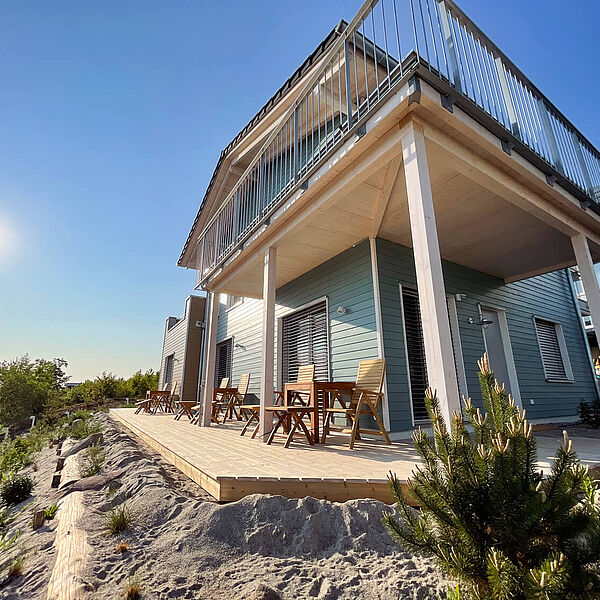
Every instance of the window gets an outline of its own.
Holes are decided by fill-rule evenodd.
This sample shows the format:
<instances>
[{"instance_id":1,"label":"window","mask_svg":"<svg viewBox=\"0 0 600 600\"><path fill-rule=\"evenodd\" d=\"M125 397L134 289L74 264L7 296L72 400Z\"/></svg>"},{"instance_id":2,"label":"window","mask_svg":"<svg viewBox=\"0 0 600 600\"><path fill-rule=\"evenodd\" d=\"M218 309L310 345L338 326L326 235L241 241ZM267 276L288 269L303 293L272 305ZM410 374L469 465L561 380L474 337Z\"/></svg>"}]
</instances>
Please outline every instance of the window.
<instances>
[{"instance_id":1,"label":"window","mask_svg":"<svg viewBox=\"0 0 600 600\"><path fill-rule=\"evenodd\" d=\"M163 389L168 390L166 389L171 389L173 375L174 363L174 354L170 354L165 358L165 362L163 382Z\"/></svg>"},{"instance_id":2,"label":"window","mask_svg":"<svg viewBox=\"0 0 600 600\"><path fill-rule=\"evenodd\" d=\"M554 322L538 318L534 318L535 325L539 347L546 379L549 381L564 381L573 379L572 372L561 325Z\"/></svg>"},{"instance_id":3,"label":"window","mask_svg":"<svg viewBox=\"0 0 600 600\"><path fill-rule=\"evenodd\" d=\"M227 294L226 297L225 306L226 304L226 309L228 310L236 306L243 301L243 297L239 296L231 295Z\"/></svg>"},{"instance_id":4,"label":"window","mask_svg":"<svg viewBox=\"0 0 600 600\"><path fill-rule=\"evenodd\" d=\"M217 344L216 351L215 385L218 386L223 378L227 377L231 377L232 355L233 344L231 338L228 339Z\"/></svg>"},{"instance_id":5,"label":"window","mask_svg":"<svg viewBox=\"0 0 600 600\"><path fill-rule=\"evenodd\" d=\"M401 293L403 316L405 339L413 413L415 422L424 421L428 419L425 403L425 392L428 386L428 379L422 326L418 294L416 290L401 286Z\"/></svg>"},{"instance_id":6,"label":"window","mask_svg":"<svg viewBox=\"0 0 600 600\"><path fill-rule=\"evenodd\" d=\"M591 329L593 328L593 324L591 316L587 315L585 315L581 318L583 319L584 327L587 329Z\"/></svg>"},{"instance_id":7,"label":"window","mask_svg":"<svg viewBox=\"0 0 600 600\"><path fill-rule=\"evenodd\" d=\"M282 378L284 383L296 381L299 367L311 364L315 364L315 380L327 380L329 376L328 318L326 302L322 301L283 317L281 321L282 363Z\"/></svg>"}]
</instances>

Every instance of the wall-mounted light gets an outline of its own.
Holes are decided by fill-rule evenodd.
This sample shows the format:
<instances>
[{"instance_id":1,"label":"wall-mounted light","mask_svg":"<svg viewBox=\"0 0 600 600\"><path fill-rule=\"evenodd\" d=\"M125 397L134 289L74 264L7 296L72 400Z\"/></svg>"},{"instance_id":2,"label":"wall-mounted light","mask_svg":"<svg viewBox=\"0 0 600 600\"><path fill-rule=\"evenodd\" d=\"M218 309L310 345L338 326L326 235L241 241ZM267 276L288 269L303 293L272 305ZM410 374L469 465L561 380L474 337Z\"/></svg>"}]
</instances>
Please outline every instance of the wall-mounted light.
<instances>
[{"instance_id":1,"label":"wall-mounted light","mask_svg":"<svg viewBox=\"0 0 600 600\"><path fill-rule=\"evenodd\" d=\"M341 315L343 315L347 314L348 310L343 306L339 306L336 312Z\"/></svg>"},{"instance_id":2,"label":"wall-mounted light","mask_svg":"<svg viewBox=\"0 0 600 600\"><path fill-rule=\"evenodd\" d=\"M488 329L489 325L493 324L493 321L482 316L481 315L478 321L476 321L471 317L468 318L468 322L471 324L475 324L483 328L484 329Z\"/></svg>"},{"instance_id":3,"label":"wall-mounted light","mask_svg":"<svg viewBox=\"0 0 600 600\"><path fill-rule=\"evenodd\" d=\"M455 294L455 300L460 302L461 301L467 297L467 295L463 293L459 293Z\"/></svg>"},{"instance_id":4,"label":"wall-mounted light","mask_svg":"<svg viewBox=\"0 0 600 600\"><path fill-rule=\"evenodd\" d=\"M247 349L243 345L239 343L235 343L234 348L238 348L243 350Z\"/></svg>"}]
</instances>

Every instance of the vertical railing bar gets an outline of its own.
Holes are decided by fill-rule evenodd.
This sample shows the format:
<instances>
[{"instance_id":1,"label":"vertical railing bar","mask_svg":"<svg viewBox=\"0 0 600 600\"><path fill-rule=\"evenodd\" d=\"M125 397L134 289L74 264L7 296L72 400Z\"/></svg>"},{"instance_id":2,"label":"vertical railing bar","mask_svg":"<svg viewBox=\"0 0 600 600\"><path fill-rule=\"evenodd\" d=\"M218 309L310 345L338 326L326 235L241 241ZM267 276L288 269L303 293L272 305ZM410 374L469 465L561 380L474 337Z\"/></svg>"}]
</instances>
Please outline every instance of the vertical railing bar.
<instances>
[{"instance_id":1,"label":"vertical railing bar","mask_svg":"<svg viewBox=\"0 0 600 600\"><path fill-rule=\"evenodd\" d=\"M338 100L340 129L343 133L343 123L342 112L344 104L342 98L342 90L341 67L341 52L338 52L337 56L338 60L337 70L338 76Z\"/></svg>"},{"instance_id":2,"label":"vertical railing bar","mask_svg":"<svg viewBox=\"0 0 600 600\"><path fill-rule=\"evenodd\" d=\"M403 75L403 69L402 64L403 60L402 51L401 39L398 20L397 14L396 1L392 0L394 19L395 31L398 49L398 60L400 68L400 77L404 76Z\"/></svg>"},{"instance_id":3,"label":"vertical railing bar","mask_svg":"<svg viewBox=\"0 0 600 600\"><path fill-rule=\"evenodd\" d=\"M441 2L434 0L435 11L437 25L437 29L438 33L443 56L446 74L448 81L451 81L450 76L450 68L446 48L444 29L444 26L440 15L440 11L443 10L443 1Z\"/></svg>"},{"instance_id":4,"label":"vertical railing bar","mask_svg":"<svg viewBox=\"0 0 600 600\"><path fill-rule=\"evenodd\" d=\"M431 18L430 0L425 0L427 8L428 19L429 23L431 38L434 54L436 61L437 71L439 76L441 74L440 69L440 64L439 57L436 45L436 38L434 33L432 17Z\"/></svg>"},{"instance_id":5,"label":"vertical railing bar","mask_svg":"<svg viewBox=\"0 0 600 600\"><path fill-rule=\"evenodd\" d=\"M358 72L357 60L356 45L356 29L353 33L353 58L355 78L356 98L357 116L360 120L360 106L359 95Z\"/></svg>"},{"instance_id":6,"label":"vertical railing bar","mask_svg":"<svg viewBox=\"0 0 600 600\"><path fill-rule=\"evenodd\" d=\"M364 18L361 24L362 28L362 38L363 54L363 58L365 81L365 93L366 111L368 112L370 105L370 95L368 81L367 65L366 44L367 46L365 31L365 23Z\"/></svg>"},{"instance_id":7,"label":"vertical railing bar","mask_svg":"<svg viewBox=\"0 0 600 600\"><path fill-rule=\"evenodd\" d=\"M496 69L504 103L508 117L511 131L518 139L521 139L517 117L514 105L511 96L507 77L502 59L498 55L495 60Z\"/></svg>"},{"instance_id":8,"label":"vertical railing bar","mask_svg":"<svg viewBox=\"0 0 600 600\"><path fill-rule=\"evenodd\" d=\"M378 100L380 95L379 90L378 63L377 48L375 33L375 27L374 12L372 9L370 13L371 19L371 26L373 39L372 40L373 53L373 57L375 76L375 89Z\"/></svg>"},{"instance_id":9,"label":"vertical railing bar","mask_svg":"<svg viewBox=\"0 0 600 600\"><path fill-rule=\"evenodd\" d=\"M385 12L384 3L385 5L385 0L380 0L380 4L381 8L384 39L385 50L386 56L386 63L388 86L388 91L391 87L391 76L389 58L389 52L387 34L387 30Z\"/></svg>"},{"instance_id":10,"label":"vertical railing bar","mask_svg":"<svg viewBox=\"0 0 600 600\"><path fill-rule=\"evenodd\" d=\"M466 32L466 25L460 24L459 22L459 36L461 49L464 56L464 63L466 66L471 92L470 96L473 101L477 103L476 81L474 75L471 70L471 67L469 63L469 55L467 43L465 40Z\"/></svg>"},{"instance_id":11,"label":"vertical railing bar","mask_svg":"<svg viewBox=\"0 0 600 600\"><path fill-rule=\"evenodd\" d=\"M414 9L413 0L410 0L410 6L411 18L415 43L416 53L419 60L420 54L420 52L418 39L416 27L415 13Z\"/></svg>"},{"instance_id":12,"label":"vertical railing bar","mask_svg":"<svg viewBox=\"0 0 600 600\"><path fill-rule=\"evenodd\" d=\"M479 103L482 108L484 105L483 78L478 76L478 72L477 67L475 60L476 55L474 47L475 43L474 39L467 30L466 35L468 48L473 68L474 75L477 83L477 87L479 94L480 101Z\"/></svg>"},{"instance_id":13,"label":"vertical railing bar","mask_svg":"<svg viewBox=\"0 0 600 600\"><path fill-rule=\"evenodd\" d=\"M487 49L478 41L478 46L480 57L480 63L482 71L482 75L484 82L487 86L488 101L491 115L495 116L496 120L499 121L498 117L496 101L493 93L491 77L488 70Z\"/></svg>"},{"instance_id":14,"label":"vertical railing bar","mask_svg":"<svg viewBox=\"0 0 600 600\"><path fill-rule=\"evenodd\" d=\"M460 75L459 79L461 86L460 90L463 95L468 96L468 81L465 69L464 62L459 42L460 40L460 34L456 31L460 29L460 24L457 18L453 17L451 12L449 12L450 18L449 22L452 32L452 38L454 42Z\"/></svg>"}]
</instances>

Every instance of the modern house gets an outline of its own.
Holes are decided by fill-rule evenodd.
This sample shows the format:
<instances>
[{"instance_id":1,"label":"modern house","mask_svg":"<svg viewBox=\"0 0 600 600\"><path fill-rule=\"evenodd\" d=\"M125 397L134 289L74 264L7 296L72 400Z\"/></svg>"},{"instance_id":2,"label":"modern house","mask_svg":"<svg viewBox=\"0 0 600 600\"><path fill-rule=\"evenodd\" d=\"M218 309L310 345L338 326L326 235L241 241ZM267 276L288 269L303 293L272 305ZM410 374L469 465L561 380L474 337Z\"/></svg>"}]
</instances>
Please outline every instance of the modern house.
<instances>
[{"instance_id":1,"label":"modern house","mask_svg":"<svg viewBox=\"0 0 600 600\"><path fill-rule=\"evenodd\" d=\"M182 401L194 401L198 398L199 376L203 351L202 347L203 343L205 310L205 297L191 295L186 299L184 315L179 318L170 316L166 319L161 360L159 380L159 390L175 390Z\"/></svg>"},{"instance_id":2,"label":"modern house","mask_svg":"<svg viewBox=\"0 0 600 600\"><path fill-rule=\"evenodd\" d=\"M317 379L353 380L360 359L387 358L383 417L386 427L398 438L426 420L423 397L427 385L437 390L446 417L460 409L461 394L480 402L476 360L487 351L494 371L533 421L575 417L579 403L597 398L598 390L569 267L577 264L591 319L600 324L600 292L593 265L600 257L600 155L589 141L451 0L380 0L365 3L350 24L339 24L221 154L177 264L197 271L197 287L207 291L204 407L203 424L209 426L213 381L230 374L234 385L241 373L251 373L250 390L261 403L262 434L271 428L264 407L273 403L273 390L294 378L300 364L315 364ZM179 324L167 328L165 340Z\"/></svg>"}]
</instances>

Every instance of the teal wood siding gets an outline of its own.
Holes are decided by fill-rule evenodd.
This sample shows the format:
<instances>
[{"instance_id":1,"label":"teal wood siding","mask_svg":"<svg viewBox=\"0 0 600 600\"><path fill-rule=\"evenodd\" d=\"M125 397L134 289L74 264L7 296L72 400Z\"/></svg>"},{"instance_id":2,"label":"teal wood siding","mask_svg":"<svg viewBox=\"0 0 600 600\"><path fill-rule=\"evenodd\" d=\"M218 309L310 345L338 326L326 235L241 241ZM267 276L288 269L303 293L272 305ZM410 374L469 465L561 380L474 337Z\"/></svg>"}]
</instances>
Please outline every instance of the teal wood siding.
<instances>
[{"instance_id":1,"label":"teal wood siding","mask_svg":"<svg viewBox=\"0 0 600 600\"><path fill-rule=\"evenodd\" d=\"M478 303L505 309L522 401L530 418L537 419L576 415L579 401L595 399L596 391L577 311L573 299L567 273L560 271L509 284L498 279L453 263L444 262L443 267L447 294L467 294L462 301L456 303L469 394L477 404L481 402L477 373L477 361L484 352L482 327L468 322L469 316L478 321ZM399 284L416 287L414 260L410 249L378 238L377 245L385 356L388 362L387 376L391 426L392 430L404 430L412 427L399 288ZM534 316L561 323L574 376L574 382L564 383L546 382L533 321Z\"/></svg>"},{"instance_id":2,"label":"teal wood siding","mask_svg":"<svg viewBox=\"0 0 600 600\"><path fill-rule=\"evenodd\" d=\"M296 309L326 297L329 311L329 336L330 374L335 380L355 379L359 360L373 358L378 355L369 243L365 241L315 268L277 290L276 327L280 317ZM251 378L249 392L258 396L260 385L262 314L262 300L245 299L240 305L228 310L221 306L217 334L218 342L233 336L232 378L235 385L241 373L250 372ZM345 307L348 311L343 315L336 313L339 306ZM276 374L278 373L276 356Z\"/></svg>"}]
</instances>

